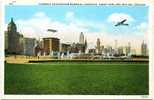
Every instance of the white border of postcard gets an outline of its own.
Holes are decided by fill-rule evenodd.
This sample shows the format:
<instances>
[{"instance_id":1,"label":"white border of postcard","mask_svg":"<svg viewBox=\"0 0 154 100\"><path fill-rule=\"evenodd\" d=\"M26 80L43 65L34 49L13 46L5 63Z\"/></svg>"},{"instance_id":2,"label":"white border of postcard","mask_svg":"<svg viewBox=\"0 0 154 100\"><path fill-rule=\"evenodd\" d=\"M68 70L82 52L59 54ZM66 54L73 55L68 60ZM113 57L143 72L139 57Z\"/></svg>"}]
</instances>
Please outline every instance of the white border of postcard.
<instances>
[{"instance_id":1,"label":"white border of postcard","mask_svg":"<svg viewBox=\"0 0 154 100\"><path fill-rule=\"evenodd\" d=\"M106 0L102 1L98 0L97 1L91 0L79 0L81 1L73 0L72 1L66 0L36 0L8 0L4 1L0 0L0 34L1 32L0 37L0 95L1 99L153 99L154 97L154 51L153 53L154 48L153 44L154 40L153 41L154 34L151 33L154 33L154 2L151 1L153 0L114 0L114 3L113 0ZM149 63L149 95L5 95L4 92L4 37L4 15L4 6L5 4L22 5L37 5L42 3L46 4L55 3L95 3L114 4L145 4L149 6L149 45Z\"/></svg>"}]
</instances>

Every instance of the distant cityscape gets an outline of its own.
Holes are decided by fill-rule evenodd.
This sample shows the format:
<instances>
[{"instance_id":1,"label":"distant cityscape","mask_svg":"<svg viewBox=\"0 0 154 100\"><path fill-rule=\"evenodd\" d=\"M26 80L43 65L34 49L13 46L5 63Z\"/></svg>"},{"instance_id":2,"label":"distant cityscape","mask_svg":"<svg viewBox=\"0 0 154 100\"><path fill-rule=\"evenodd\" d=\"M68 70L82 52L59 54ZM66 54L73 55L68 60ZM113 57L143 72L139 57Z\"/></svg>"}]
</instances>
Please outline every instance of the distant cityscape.
<instances>
[{"instance_id":1,"label":"distant cityscape","mask_svg":"<svg viewBox=\"0 0 154 100\"><path fill-rule=\"evenodd\" d=\"M61 43L60 38L52 37L48 37L42 38L38 40L35 38L29 38L25 37L20 33L17 31L17 27L14 21L13 22L13 18L12 17L10 23L9 23L6 31L5 32L5 54L8 55L16 55L35 56L49 56L54 57L60 59L91 59L95 57L96 59L113 58L131 58L131 56L138 56L147 57L149 56L148 51L147 43L143 40L140 47L141 50L140 55L137 55L135 49L132 49L131 44L129 41L128 44L124 46L118 46L118 40L115 40L115 42L114 46L108 46L104 45L101 42L100 38L97 38L95 47L93 48L87 48L89 44L88 44L87 40L84 35L84 32L81 32L79 37L79 41L76 43Z\"/></svg>"}]
</instances>

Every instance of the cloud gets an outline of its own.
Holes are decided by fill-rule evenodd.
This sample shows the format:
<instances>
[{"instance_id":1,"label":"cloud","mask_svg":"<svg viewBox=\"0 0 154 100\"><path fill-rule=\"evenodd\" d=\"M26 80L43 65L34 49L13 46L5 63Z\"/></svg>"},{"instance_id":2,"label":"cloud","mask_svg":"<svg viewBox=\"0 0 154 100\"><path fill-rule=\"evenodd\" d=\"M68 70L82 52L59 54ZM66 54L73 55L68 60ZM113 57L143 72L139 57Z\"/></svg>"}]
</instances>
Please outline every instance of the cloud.
<instances>
[{"instance_id":1,"label":"cloud","mask_svg":"<svg viewBox=\"0 0 154 100\"><path fill-rule=\"evenodd\" d=\"M85 24L85 27L83 27L85 23L81 23L81 21L78 21L76 18L74 23L74 21L72 21L68 22L70 23L66 23L54 20L53 19L48 17L45 13L41 12L37 12L39 13L35 13L32 17L33 18L28 19L24 20L26 19L22 19L16 20L15 24L16 23L18 28L18 32L19 31L26 37L33 37L37 38L48 37L57 37L61 39L61 42L69 42L67 41L74 42L78 42L79 39L78 39L80 32L87 32L88 30L88 26L87 28ZM56 33L47 32L47 28L48 30L49 28L58 30L58 32ZM66 16L71 17L72 14L69 12L70 13L66 13Z\"/></svg>"},{"instance_id":2,"label":"cloud","mask_svg":"<svg viewBox=\"0 0 154 100\"><path fill-rule=\"evenodd\" d=\"M139 33L143 33L145 35L143 36L145 41L148 43L149 41L148 42L149 38L148 25L148 23L147 22L143 22L141 23L136 27Z\"/></svg>"},{"instance_id":3,"label":"cloud","mask_svg":"<svg viewBox=\"0 0 154 100\"><path fill-rule=\"evenodd\" d=\"M127 19L128 22L132 22L136 20L131 16L125 13L114 13L112 14L108 17L107 22L113 23L111 22L116 23L125 19Z\"/></svg>"},{"instance_id":4,"label":"cloud","mask_svg":"<svg viewBox=\"0 0 154 100\"><path fill-rule=\"evenodd\" d=\"M78 26L78 29L84 29L84 32L86 29L86 33L88 30L89 32L92 31L99 31L104 30L105 32L105 25L103 23L99 22L97 22L90 20L79 18L77 18L74 12L70 11L65 14L65 19L70 25L74 24L77 28Z\"/></svg>"},{"instance_id":5,"label":"cloud","mask_svg":"<svg viewBox=\"0 0 154 100\"><path fill-rule=\"evenodd\" d=\"M43 18L46 17L45 13L43 12L39 12L34 15L34 16L39 18Z\"/></svg>"},{"instance_id":6,"label":"cloud","mask_svg":"<svg viewBox=\"0 0 154 100\"><path fill-rule=\"evenodd\" d=\"M39 12L35 14L34 14L32 18L24 20L22 19L17 20L16 22L18 29L19 32L20 30L25 37L36 37L36 38L44 36L47 29L48 28L51 26L50 23L51 22L50 18L47 17L44 13L40 12Z\"/></svg>"},{"instance_id":7,"label":"cloud","mask_svg":"<svg viewBox=\"0 0 154 100\"><path fill-rule=\"evenodd\" d=\"M146 22L143 22L139 24L136 28L140 31L147 31L148 25Z\"/></svg>"},{"instance_id":8,"label":"cloud","mask_svg":"<svg viewBox=\"0 0 154 100\"><path fill-rule=\"evenodd\" d=\"M67 12L65 16L67 19L74 18L74 12Z\"/></svg>"}]
</instances>

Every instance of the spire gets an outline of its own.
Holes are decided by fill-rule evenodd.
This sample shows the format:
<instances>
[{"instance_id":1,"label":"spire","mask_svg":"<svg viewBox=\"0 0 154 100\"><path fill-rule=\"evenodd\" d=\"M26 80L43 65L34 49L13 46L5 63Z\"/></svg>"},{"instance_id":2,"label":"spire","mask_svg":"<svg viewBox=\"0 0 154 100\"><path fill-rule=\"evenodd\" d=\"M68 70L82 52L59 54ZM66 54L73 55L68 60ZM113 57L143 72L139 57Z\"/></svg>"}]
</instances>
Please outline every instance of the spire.
<instances>
[{"instance_id":1,"label":"spire","mask_svg":"<svg viewBox=\"0 0 154 100\"><path fill-rule=\"evenodd\" d=\"M10 24L15 25L13 18L12 16L11 19Z\"/></svg>"},{"instance_id":2,"label":"spire","mask_svg":"<svg viewBox=\"0 0 154 100\"><path fill-rule=\"evenodd\" d=\"M8 31L17 32L16 24L14 22L12 17L11 20L9 24L8 25Z\"/></svg>"},{"instance_id":3,"label":"spire","mask_svg":"<svg viewBox=\"0 0 154 100\"><path fill-rule=\"evenodd\" d=\"M13 22L13 17L11 17L11 22Z\"/></svg>"},{"instance_id":4,"label":"spire","mask_svg":"<svg viewBox=\"0 0 154 100\"><path fill-rule=\"evenodd\" d=\"M11 18L11 22L9 23L15 24L12 16Z\"/></svg>"}]
</instances>

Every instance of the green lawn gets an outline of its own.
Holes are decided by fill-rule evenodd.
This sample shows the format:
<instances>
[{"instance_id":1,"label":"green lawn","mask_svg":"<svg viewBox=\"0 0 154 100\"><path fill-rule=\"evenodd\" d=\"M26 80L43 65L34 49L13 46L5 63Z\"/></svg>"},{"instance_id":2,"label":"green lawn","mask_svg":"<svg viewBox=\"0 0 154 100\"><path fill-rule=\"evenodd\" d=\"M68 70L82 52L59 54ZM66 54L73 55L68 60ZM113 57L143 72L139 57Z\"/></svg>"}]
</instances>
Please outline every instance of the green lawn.
<instances>
[{"instance_id":1,"label":"green lawn","mask_svg":"<svg viewBox=\"0 0 154 100\"><path fill-rule=\"evenodd\" d=\"M36 63L38 64L5 64L5 94L88 94L115 95L113 94L120 95L144 95L148 94L149 87L148 78L148 64L136 64L134 63L130 64L126 63L118 64L110 63L112 64L102 63L87 63L89 64L83 63L44 63L40 64Z\"/></svg>"}]
</instances>

